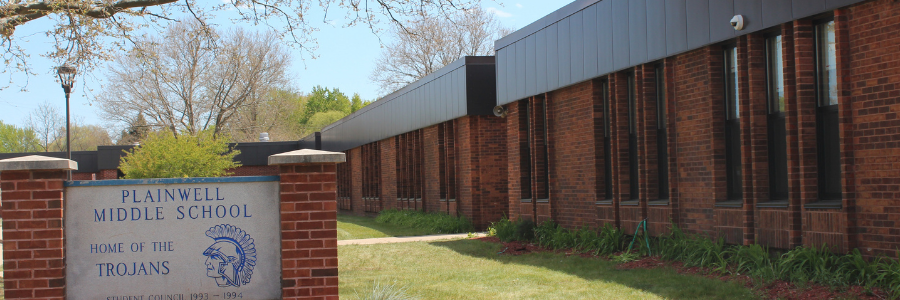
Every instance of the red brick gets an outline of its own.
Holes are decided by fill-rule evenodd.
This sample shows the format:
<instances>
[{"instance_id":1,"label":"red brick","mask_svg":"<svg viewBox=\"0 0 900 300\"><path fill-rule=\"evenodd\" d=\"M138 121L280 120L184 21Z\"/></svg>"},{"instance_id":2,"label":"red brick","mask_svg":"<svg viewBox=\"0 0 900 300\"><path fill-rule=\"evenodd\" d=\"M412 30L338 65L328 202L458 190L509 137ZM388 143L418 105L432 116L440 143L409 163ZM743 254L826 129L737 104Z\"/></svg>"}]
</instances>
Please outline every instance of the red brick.
<instances>
[{"instance_id":1,"label":"red brick","mask_svg":"<svg viewBox=\"0 0 900 300\"><path fill-rule=\"evenodd\" d=\"M4 181L8 181L27 180L31 178L31 173L28 171L2 171L4 172L0 172L0 180Z\"/></svg>"}]
</instances>

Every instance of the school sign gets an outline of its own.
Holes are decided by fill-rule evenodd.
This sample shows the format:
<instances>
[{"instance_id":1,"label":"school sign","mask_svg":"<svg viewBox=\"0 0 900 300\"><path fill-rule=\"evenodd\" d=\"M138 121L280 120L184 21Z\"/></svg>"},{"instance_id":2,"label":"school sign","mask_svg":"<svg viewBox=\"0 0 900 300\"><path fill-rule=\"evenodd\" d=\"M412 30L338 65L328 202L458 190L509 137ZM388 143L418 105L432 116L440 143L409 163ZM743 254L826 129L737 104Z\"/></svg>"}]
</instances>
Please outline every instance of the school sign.
<instances>
[{"instance_id":1,"label":"school sign","mask_svg":"<svg viewBox=\"0 0 900 300\"><path fill-rule=\"evenodd\" d=\"M310 150L299 150L270 157L270 164L279 165L279 176L128 180L64 181L65 170L77 168L73 161L35 156L0 161L0 181L2 185L4 256L7 299L48 298L127 300L300 299L337 296L335 164L344 161L344 154Z\"/></svg>"}]
</instances>

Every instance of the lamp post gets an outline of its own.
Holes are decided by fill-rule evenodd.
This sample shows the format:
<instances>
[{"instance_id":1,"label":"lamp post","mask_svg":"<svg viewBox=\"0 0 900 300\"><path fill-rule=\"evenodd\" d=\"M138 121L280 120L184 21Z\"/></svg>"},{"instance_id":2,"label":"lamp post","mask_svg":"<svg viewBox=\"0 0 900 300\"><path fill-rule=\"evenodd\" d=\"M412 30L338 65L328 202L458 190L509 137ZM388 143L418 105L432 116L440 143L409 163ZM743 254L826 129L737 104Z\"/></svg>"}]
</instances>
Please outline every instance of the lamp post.
<instances>
[{"instance_id":1,"label":"lamp post","mask_svg":"<svg viewBox=\"0 0 900 300\"><path fill-rule=\"evenodd\" d=\"M71 88L74 82L74 78L76 74L76 69L67 65L64 65L57 68L58 77L65 93L66 103L66 159L71 159L71 151L70 144L71 140L70 131L70 107L69 103ZM72 180L70 169L67 173L67 180Z\"/></svg>"}]
</instances>

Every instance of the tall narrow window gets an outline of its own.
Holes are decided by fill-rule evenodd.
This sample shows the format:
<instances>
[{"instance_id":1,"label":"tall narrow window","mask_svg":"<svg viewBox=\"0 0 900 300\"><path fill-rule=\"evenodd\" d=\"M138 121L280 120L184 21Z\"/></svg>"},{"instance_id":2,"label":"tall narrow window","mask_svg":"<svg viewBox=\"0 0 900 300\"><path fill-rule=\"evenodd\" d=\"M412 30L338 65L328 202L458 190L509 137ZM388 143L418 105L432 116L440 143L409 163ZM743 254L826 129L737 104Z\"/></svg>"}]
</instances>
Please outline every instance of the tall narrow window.
<instances>
[{"instance_id":1,"label":"tall narrow window","mask_svg":"<svg viewBox=\"0 0 900 300\"><path fill-rule=\"evenodd\" d=\"M535 185L535 195L538 200L549 200L549 152L547 138L548 140L547 111L547 99L541 95L534 98L536 111L533 119L534 139L535 143L533 144L535 156L534 157L534 173L536 177L534 181Z\"/></svg>"},{"instance_id":2,"label":"tall narrow window","mask_svg":"<svg viewBox=\"0 0 900 300\"><path fill-rule=\"evenodd\" d=\"M656 90L657 134L658 192L658 199L669 199L668 171L667 124L667 102L665 86L665 76L663 64L658 64L655 70Z\"/></svg>"},{"instance_id":3,"label":"tall narrow window","mask_svg":"<svg viewBox=\"0 0 900 300\"><path fill-rule=\"evenodd\" d=\"M365 206L365 211L370 212L377 212L381 210L380 191L380 175L379 150L377 142L361 146L362 186L362 196Z\"/></svg>"},{"instance_id":4,"label":"tall narrow window","mask_svg":"<svg viewBox=\"0 0 900 300\"><path fill-rule=\"evenodd\" d=\"M740 131L739 80L737 47L731 46L725 48L724 52L725 104L725 118L726 166L727 196L728 200L737 200L742 199L742 185L741 178L742 170L741 166Z\"/></svg>"},{"instance_id":5,"label":"tall narrow window","mask_svg":"<svg viewBox=\"0 0 900 300\"><path fill-rule=\"evenodd\" d=\"M438 126L439 160L440 184L440 199L443 201L454 200L456 195L455 186L456 179L455 176L455 145L453 129L453 121L443 123Z\"/></svg>"},{"instance_id":6,"label":"tall narrow window","mask_svg":"<svg viewBox=\"0 0 900 300\"><path fill-rule=\"evenodd\" d=\"M817 119L818 183L820 200L838 200L842 198L841 193L842 189L840 169L840 153L838 105L836 47L835 40L835 24L833 20L815 25L816 63L816 90L818 106L817 111Z\"/></svg>"},{"instance_id":7,"label":"tall narrow window","mask_svg":"<svg viewBox=\"0 0 900 300\"><path fill-rule=\"evenodd\" d=\"M350 199L351 191L350 165L352 164L351 160L352 158L348 151L345 151L346 162L338 164L337 170L338 184L338 197L339 201L338 205L341 210L352 210L351 201Z\"/></svg>"},{"instance_id":8,"label":"tall narrow window","mask_svg":"<svg viewBox=\"0 0 900 300\"><path fill-rule=\"evenodd\" d=\"M786 200L788 196L788 189L785 118L784 84L782 46L782 35L774 35L766 38L767 56L767 100L768 112L767 116L768 144L769 192L771 200Z\"/></svg>"},{"instance_id":9,"label":"tall narrow window","mask_svg":"<svg viewBox=\"0 0 900 300\"><path fill-rule=\"evenodd\" d=\"M635 82L634 73L629 73L627 76L628 100L628 119L629 157L629 196L631 200L637 200L639 196L638 162L637 135L637 105L635 97Z\"/></svg>"},{"instance_id":10,"label":"tall narrow window","mask_svg":"<svg viewBox=\"0 0 900 300\"><path fill-rule=\"evenodd\" d=\"M532 163L531 156L532 133L530 120L531 112L531 107L530 100L523 100L519 102L519 112L518 117L519 127L520 161L519 165L521 170L520 185L521 201L532 201Z\"/></svg>"},{"instance_id":11,"label":"tall narrow window","mask_svg":"<svg viewBox=\"0 0 900 300\"><path fill-rule=\"evenodd\" d=\"M611 135L609 105L609 85L608 81L603 81L601 85L601 95L603 104L604 144L604 170L605 174L604 178L605 192L605 199L612 200L612 169L611 146Z\"/></svg>"}]
</instances>

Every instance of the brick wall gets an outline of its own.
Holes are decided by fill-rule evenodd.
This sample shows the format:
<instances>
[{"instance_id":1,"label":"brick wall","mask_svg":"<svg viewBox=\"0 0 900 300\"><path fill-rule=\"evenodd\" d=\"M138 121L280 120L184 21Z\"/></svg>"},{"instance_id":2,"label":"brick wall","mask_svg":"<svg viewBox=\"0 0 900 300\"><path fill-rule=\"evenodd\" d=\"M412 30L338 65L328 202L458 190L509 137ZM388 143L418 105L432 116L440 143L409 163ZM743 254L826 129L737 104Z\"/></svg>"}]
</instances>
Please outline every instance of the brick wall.
<instances>
[{"instance_id":1,"label":"brick wall","mask_svg":"<svg viewBox=\"0 0 900 300\"><path fill-rule=\"evenodd\" d=\"M544 207L521 201L527 197L528 167L536 167L530 178L535 179L540 167L528 154L541 155L540 141L528 140L528 126L540 125L534 115L523 117L525 105L540 103L541 95L507 105L508 201L510 218L533 218L548 214L570 229L585 224L613 224L630 232L645 217L651 222L651 234L663 233L672 221L686 231L724 238L729 243L742 244L757 243L776 248L828 245L840 253L859 246L866 255L893 254L900 246L900 206L894 202L900 193L900 174L896 170L900 155L900 121L895 120L900 109L900 60L896 53L900 45L895 24L900 23L900 2L888 0L877 0L834 11L837 64L842 199L837 207L820 207L818 157L815 47L813 29L821 17L792 21L774 29L781 30L785 94L785 118L788 183L788 201L771 203L767 94L766 37L771 31L740 36L730 42L737 47L740 122L740 159L742 191L739 200L727 203L725 132L724 81L724 58L722 45L714 45L664 59L668 115L669 201L664 205L647 205L657 194L655 115L655 62L553 91L547 94L549 112L550 202ZM627 72L633 72L637 102L639 181L629 181L628 108ZM611 136L612 201L599 201L604 190L603 109L598 90L604 80L609 83ZM639 196L630 195L630 184L638 184Z\"/></svg>"},{"instance_id":2,"label":"brick wall","mask_svg":"<svg viewBox=\"0 0 900 300\"><path fill-rule=\"evenodd\" d=\"M556 221L562 225L574 228L585 225L594 226L597 219L594 203L598 200L595 181L597 163L594 154L597 143L594 139L594 104L599 96L599 82L589 81L552 92L548 96L553 122L549 133L551 144L550 170L552 202L557 208Z\"/></svg>"},{"instance_id":3,"label":"brick wall","mask_svg":"<svg viewBox=\"0 0 900 300\"><path fill-rule=\"evenodd\" d=\"M337 221L336 166L333 162L325 164L299 164L278 166L280 178L282 245L282 289L284 299L338 299Z\"/></svg>"},{"instance_id":4,"label":"brick wall","mask_svg":"<svg viewBox=\"0 0 900 300\"><path fill-rule=\"evenodd\" d=\"M897 24L900 24L900 2L887 0L867 2L850 8L835 18L839 21L846 19L849 26L847 34L840 34L841 38L849 37L849 42L837 44L849 52L845 57L850 61L838 65L850 69L842 84L848 88L846 95L850 101L844 101L853 113L848 116L851 122L852 134L843 137L845 143L852 142L852 149L843 150L854 155L844 174L853 173L856 191L845 191L845 198L852 198L848 193L855 192L855 207L858 219L854 221L858 227L858 245L865 254L876 255L881 254L894 257L900 245L900 193L900 170L897 166L900 156L900 122L897 117L897 112L900 108L900 58L897 51L900 46Z\"/></svg>"},{"instance_id":5,"label":"brick wall","mask_svg":"<svg viewBox=\"0 0 900 300\"><path fill-rule=\"evenodd\" d=\"M4 286L5 299L65 299L65 274L63 216L63 182L66 178L66 170L35 170L33 171L0 171L0 198L2 202L3 230Z\"/></svg>"}]
</instances>

